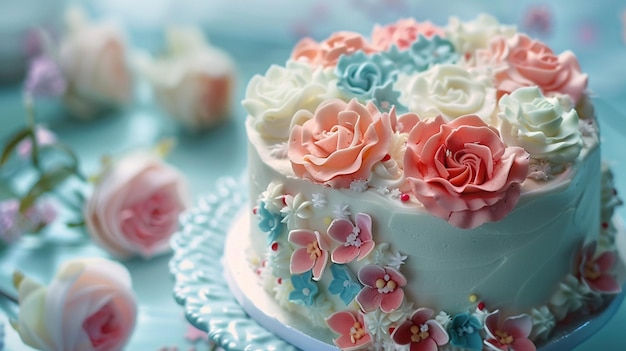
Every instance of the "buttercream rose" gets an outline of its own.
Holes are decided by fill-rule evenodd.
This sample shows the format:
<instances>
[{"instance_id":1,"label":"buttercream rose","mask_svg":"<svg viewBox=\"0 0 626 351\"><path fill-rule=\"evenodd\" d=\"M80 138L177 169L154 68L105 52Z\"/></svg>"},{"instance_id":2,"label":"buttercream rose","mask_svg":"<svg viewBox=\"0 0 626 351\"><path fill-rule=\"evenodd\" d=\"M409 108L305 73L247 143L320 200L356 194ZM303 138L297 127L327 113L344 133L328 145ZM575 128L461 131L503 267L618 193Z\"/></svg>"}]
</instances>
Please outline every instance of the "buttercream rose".
<instances>
[{"instance_id":1,"label":"buttercream rose","mask_svg":"<svg viewBox=\"0 0 626 351\"><path fill-rule=\"evenodd\" d=\"M370 100L374 97L377 90L384 89L385 86L393 84L398 73L398 71L394 63L378 55L369 56L360 51L350 56L341 56L335 69L335 74L339 79L337 84L338 88L343 94L349 98L356 98L362 102Z\"/></svg>"},{"instance_id":2,"label":"buttercream rose","mask_svg":"<svg viewBox=\"0 0 626 351\"><path fill-rule=\"evenodd\" d=\"M486 222L498 221L506 216L516 205L521 191L520 183L527 177L529 165L529 155L520 147L509 147L501 140L497 130L489 126L476 115L466 115L446 123L442 117L418 122L409 135L404 161L405 176L411 187L414 195L432 215L439 217L460 228L474 228Z\"/></svg>"},{"instance_id":3,"label":"buttercream rose","mask_svg":"<svg viewBox=\"0 0 626 351\"><path fill-rule=\"evenodd\" d=\"M427 38L437 35L441 37L445 37L445 33L444 29L434 25L430 21L418 22L411 18L409 19L401 19L395 23L384 26L375 25L372 34L372 42L375 47L382 51L388 50L391 45L395 45L399 50L405 50L409 48L414 41L421 35Z\"/></svg>"},{"instance_id":4,"label":"buttercream rose","mask_svg":"<svg viewBox=\"0 0 626 351\"><path fill-rule=\"evenodd\" d=\"M488 77L471 72L459 66L450 64L434 65L430 70L413 75L400 74L394 89L401 92L399 101L408 107L410 111L415 112L421 119L428 119L441 115L449 120L465 115L472 114L478 115L487 122L491 122L496 106L496 91Z\"/></svg>"},{"instance_id":5,"label":"buttercream rose","mask_svg":"<svg viewBox=\"0 0 626 351\"><path fill-rule=\"evenodd\" d=\"M352 182L367 180L374 164L384 158L390 148L392 129L392 122L395 122L395 110L388 113L381 113L371 101L366 107L354 99L347 103L341 100L335 99L322 104L302 125L294 125L288 144L288 155L295 173L298 177L308 179L315 183L326 184L334 188L349 188Z\"/></svg>"},{"instance_id":6,"label":"buttercream rose","mask_svg":"<svg viewBox=\"0 0 626 351\"><path fill-rule=\"evenodd\" d=\"M313 69L309 64L289 60L285 67L274 65L270 67L264 76L256 75L249 82L242 105L254 119L254 125L257 131L265 138L284 140L288 138L294 114L299 110L306 110L312 112L325 100L339 95L336 86L338 82L331 69Z\"/></svg>"},{"instance_id":7,"label":"buttercream rose","mask_svg":"<svg viewBox=\"0 0 626 351\"><path fill-rule=\"evenodd\" d=\"M375 47L370 44L364 37L357 33L345 31L341 31L332 34L329 38L324 41L319 43L310 38L304 38L297 43L292 53L291 58L295 60L307 62L314 66L322 66L324 67L335 66L341 55L351 55L361 50L367 54L372 53L377 51Z\"/></svg>"},{"instance_id":8,"label":"buttercream rose","mask_svg":"<svg viewBox=\"0 0 626 351\"><path fill-rule=\"evenodd\" d=\"M471 60L473 54L477 49L486 48L493 37L502 36L507 38L513 36L517 32L514 26L509 26L501 25L495 17L485 14L479 14L475 20L471 21L462 21L456 17L451 17L446 28L446 38L453 43L457 51L464 54L467 59Z\"/></svg>"},{"instance_id":9,"label":"buttercream rose","mask_svg":"<svg viewBox=\"0 0 626 351\"><path fill-rule=\"evenodd\" d=\"M533 159L544 160L558 164L573 162L579 154L583 144L582 136L578 127L578 116L575 108L565 112L557 98L545 98L537 86L517 89L509 95L504 95L499 102L500 111L498 115L501 122L500 131L503 139L509 146L518 146L524 148Z\"/></svg>"},{"instance_id":10,"label":"buttercream rose","mask_svg":"<svg viewBox=\"0 0 626 351\"><path fill-rule=\"evenodd\" d=\"M126 46L124 37L120 28L112 23L88 24L80 11L76 10L68 13L69 31L60 44L58 57L60 66L68 85L64 98L69 109L78 116L85 117L98 113L102 109L128 104L132 98L133 78L126 61Z\"/></svg>"},{"instance_id":11,"label":"buttercream rose","mask_svg":"<svg viewBox=\"0 0 626 351\"><path fill-rule=\"evenodd\" d=\"M135 152L124 156L107 167L95 185L94 190L87 203L84 211L85 219L89 233L95 242L115 256L122 258L138 255L148 258L170 250L169 238L178 229L178 215L186 208L188 201L187 187L184 177L175 169L167 164L155 153Z\"/></svg>"},{"instance_id":12,"label":"buttercream rose","mask_svg":"<svg viewBox=\"0 0 626 351\"><path fill-rule=\"evenodd\" d=\"M549 47L540 41L534 40L523 34L517 34L510 38L496 37L491 41L488 48L476 53L481 58L476 61L477 66L490 66L497 67L494 73L495 86L498 90L498 96L512 92L521 87L537 85L545 96L552 96L562 94L570 95L575 105L580 101L587 86L588 76L582 73L577 59L572 52L566 51L557 56Z\"/></svg>"},{"instance_id":13,"label":"buttercream rose","mask_svg":"<svg viewBox=\"0 0 626 351\"><path fill-rule=\"evenodd\" d=\"M18 291L19 315L14 327L25 344L37 349L49 351L98 351L121 350L130 338L135 327L137 308L136 301L132 288L131 278L127 269L118 263L104 259L76 259L63 264L48 287L42 285L19 274L15 275L14 283Z\"/></svg>"}]
</instances>

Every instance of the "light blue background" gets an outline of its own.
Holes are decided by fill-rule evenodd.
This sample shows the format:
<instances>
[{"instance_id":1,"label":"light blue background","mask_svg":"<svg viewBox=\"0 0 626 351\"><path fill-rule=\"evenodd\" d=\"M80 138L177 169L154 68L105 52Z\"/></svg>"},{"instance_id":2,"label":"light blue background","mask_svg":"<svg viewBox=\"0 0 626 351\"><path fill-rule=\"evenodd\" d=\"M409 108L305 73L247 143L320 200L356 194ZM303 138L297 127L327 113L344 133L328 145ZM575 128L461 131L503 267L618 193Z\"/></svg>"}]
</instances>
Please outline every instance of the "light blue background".
<instances>
[{"instance_id":1,"label":"light blue background","mask_svg":"<svg viewBox=\"0 0 626 351\"><path fill-rule=\"evenodd\" d=\"M626 111L626 46L623 40L625 30L621 17L626 8L624 1L467 1L399 1L347 0L343 1L232 0L197 1L187 0L88 0L83 3L94 16L112 18L124 26L134 47L158 53L163 43L162 30L165 25L177 23L196 24L204 28L213 44L226 50L234 59L238 68L236 94L231 120L206 133L190 133L182 129L153 104L148 87L139 80L137 85L136 104L125 110L91 121L80 121L69 117L61 105L53 101L43 101L38 105L39 116L64 142L77 151L86 174L97 171L101 155L120 153L135 147L150 145L165 137L176 137L179 143L167 160L185 172L195 194L208 192L220 176L238 176L245 171L246 144L243 122L245 113L238 103L243 96L246 82L255 74L263 73L271 63L283 63L300 34L307 33L320 40L333 31L345 29L369 33L374 22L387 23L401 17L413 16L419 20L430 19L437 24L444 25L449 15L457 15L463 19L473 19L479 12L487 12L497 16L502 23L513 23L525 32L523 17L530 7L545 4L552 13L551 33L540 37L558 53L569 48L577 54L583 70L589 74L589 88L617 111ZM24 55L29 51L19 43L27 28L34 23L57 29L65 0L0 0L0 138L4 139L24 124L19 81ZM128 350L157 350L164 346L175 346L185 351L192 345L183 338L186 328L181 308L172 300L172 280L167 269L168 255L148 261L135 260L124 263L132 272L135 289L140 299L139 323ZM46 283L60 263L71 256L107 255L81 238L80 234L57 226L42 238L25 241L19 246L0 254L0 287L10 289L10 275L16 267ZM626 113L608 112L600 117L606 125L604 151L618 172L618 190L626 194L626 158L622 151L626 133ZM626 349L622 328L626 323L626 306L622 306L615 318L595 336L576 349L580 351L604 349L609 350ZM9 327L5 325L7 350L26 350ZM406 4L399 11L393 7L394 3Z\"/></svg>"}]
</instances>

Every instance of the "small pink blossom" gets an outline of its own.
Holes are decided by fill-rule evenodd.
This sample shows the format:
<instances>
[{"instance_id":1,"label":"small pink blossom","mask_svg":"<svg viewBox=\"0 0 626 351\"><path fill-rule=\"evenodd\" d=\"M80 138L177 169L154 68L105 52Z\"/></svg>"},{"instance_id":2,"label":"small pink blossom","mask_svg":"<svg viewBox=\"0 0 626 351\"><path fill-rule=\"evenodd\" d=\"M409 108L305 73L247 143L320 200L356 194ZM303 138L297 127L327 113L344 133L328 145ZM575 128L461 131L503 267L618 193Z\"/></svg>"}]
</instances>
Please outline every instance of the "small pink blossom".
<instances>
[{"instance_id":1,"label":"small pink blossom","mask_svg":"<svg viewBox=\"0 0 626 351\"><path fill-rule=\"evenodd\" d=\"M594 241L584 246L578 260L578 278L594 291L601 293L615 294L621 292L621 287L611 274L611 272L616 260L615 252L609 251L605 251L596 258L596 242Z\"/></svg>"},{"instance_id":2,"label":"small pink blossom","mask_svg":"<svg viewBox=\"0 0 626 351\"><path fill-rule=\"evenodd\" d=\"M356 295L356 300L364 312L370 312L380 308L383 312L388 313L394 311L401 305L404 298L404 292L401 288L407 284L406 278L397 270L391 267L382 267L375 265L367 265L360 269L358 276L359 281L364 285L363 289Z\"/></svg>"},{"instance_id":3,"label":"small pink blossom","mask_svg":"<svg viewBox=\"0 0 626 351\"><path fill-rule=\"evenodd\" d=\"M360 313L356 313L349 311L340 311L331 315L326 321L330 329L341 335L332 341L342 350L356 350L365 347L371 343L371 337L368 333L364 322L363 317Z\"/></svg>"},{"instance_id":4,"label":"small pink blossom","mask_svg":"<svg viewBox=\"0 0 626 351\"><path fill-rule=\"evenodd\" d=\"M357 33L344 31L334 33L324 41L319 43L308 37L301 40L297 43L292 53L291 58L295 60L299 60L307 62L314 66L330 67L334 67L341 55L352 55L358 51L362 51L367 54L377 51L364 37Z\"/></svg>"},{"instance_id":5,"label":"small pink blossom","mask_svg":"<svg viewBox=\"0 0 626 351\"><path fill-rule=\"evenodd\" d=\"M420 35L425 37L430 38L436 35L440 37L445 37L445 29L434 25L430 21L422 22L418 22L413 19L401 19L395 23L384 26L375 25L372 34L372 41L374 46L383 51L389 49L391 45L396 45L399 50L407 50L417 40Z\"/></svg>"},{"instance_id":6,"label":"small pink blossom","mask_svg":"<svg viewBox=\"0 0 626 351\"><path fill-rule=\"evenodd\" d=\"M349 220L345 218L338 218L333 220L328 228L328 233L331 238L341 243L332 253L331 260L336 263L343 264L350 262L356 258L360 260L369 254L374 248L375 244L372 238L372 220L370 216L364 213L356 213L356 226Z\"/></svg>"},{"instance_id":7,"label":"small pink blossom","mask_svg":"<svg viewBox=\"0 0 626 351\"><path fill-rule=\"evenodd\" d=\"M434 313L433 310L426 308L419 308L411 315L410 319L406 320L395 329L391 336L394 342L400 345L410 345L410 351L437 351L439 346L446 344L449 340L449 336L441 324L431 318Z\"/></svg>"},{"instance_id":8,"label":"small pink blossom","mask_svg":"<svg viewBox=\"0 0 626 351\"><path fill-rule=\"evenodd\" d=\"M35 127L35 137L38 146L45 146L53 144L57 141L57 137L53 132L42 126L39 125ZM32 142L30 138L28 138L23 140L17 145L16 150L18 155L22 158L27 158L31 156L32 150Z\"/></svg>"},{"instance_id":9,"label":"small pink blossom","mask_svg":"<svg viewBox=\"0 0 626 351\"><path fill-rule=\"evenodd\" d=\"M300 274L312 270L314 281L320 279L327 264L329 253L329 247L324 237L317 231L299 229L290 231L288 241L300 247L292 253L290 264L290 270L291 274Z\"/></svg>"},{"instance_id":10,"label":"small pink blossom","mask_svg":"<svg viewBox=\"0 0 626 351\"><path fill-rule=\"evenodd\" d=\"M498 310L488 315L485 321L485 328L487 333L487 337L484 344L492 350L515 351L535 351L536 347L532 341L528 339L532 328L532 322L531 317L525 314L509 317L502 322L499 319L499 312Z\"/></svg>"}]
</instances>

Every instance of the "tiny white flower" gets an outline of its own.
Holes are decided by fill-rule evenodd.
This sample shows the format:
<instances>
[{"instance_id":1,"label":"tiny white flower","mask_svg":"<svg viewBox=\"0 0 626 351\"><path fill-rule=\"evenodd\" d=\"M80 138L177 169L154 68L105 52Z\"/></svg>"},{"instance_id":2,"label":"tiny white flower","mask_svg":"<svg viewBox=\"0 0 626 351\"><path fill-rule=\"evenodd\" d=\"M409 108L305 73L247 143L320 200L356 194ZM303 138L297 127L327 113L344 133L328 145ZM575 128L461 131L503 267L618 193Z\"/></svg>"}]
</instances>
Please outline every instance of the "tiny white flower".
<instances>
[{"instance_id":1,"label":"tiny white flower","mask_svg":"<svg viewBox=\"0 0 626 351\"><path fill-rule=\"evenodd\" d=\"M336 205L333 211L335 218L347 218L352 214L349 205L344 204Z\"/></svg>"},{"instance_id":2,"label":"tiny white flower","mask_svg":"<svg viewBox=\"0 0 626 351\"><path fill-rule=\"evenodd\" d=\"M389 193L390 191L388 187L384 186L378 186L376 190L379 194L384 195L390 194Z\"/></svg>"},{"instance_id":3,"label":"tiny white flower","mask_svg":"<svg viewBox=\"0 0 626 351\"><path fill-rule=\"evenodd\" d=\"M318 208L322 208L326 207L327 203L327 199L325 194L321 193L315 193L313 194L312 195L312 199L313 207Z\"/></svg>"},{"instance_id":4,"label":"tiny white flower","mask_svg":"<svg viewBox=\"0 0 626 351\"><path fill-rule=\"evenodd\" d=\"M355 180L350 183L350 189L353 191L358 192L362 192L366 191L368 187L367 180Z\"/></svg>"},{"instance_id":5,"label":"tiny white flower","mask_svg":"<svg viewBox=\"0 0 626 351\"><path fill-rule=\"evenodd\" d=\"M400 190L397 188L395 188L390 191L389 196L394 199L396 199L400 198L401 194L402 194Z\"/></svg>"}]
</instances>

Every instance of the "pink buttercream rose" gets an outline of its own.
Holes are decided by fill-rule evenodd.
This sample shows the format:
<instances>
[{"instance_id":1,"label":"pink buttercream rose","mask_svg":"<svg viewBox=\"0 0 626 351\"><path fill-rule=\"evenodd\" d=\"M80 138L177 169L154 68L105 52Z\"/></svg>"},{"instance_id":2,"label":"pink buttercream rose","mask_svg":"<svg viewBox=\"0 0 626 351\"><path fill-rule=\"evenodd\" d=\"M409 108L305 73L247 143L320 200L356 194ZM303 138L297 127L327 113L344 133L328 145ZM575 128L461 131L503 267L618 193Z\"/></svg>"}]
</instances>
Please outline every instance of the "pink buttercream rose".
<instances>
[{"instance_id":1,"label":"pink buttercream rose","mask_svg":"<svg viewBox=\"0 0 626 351\"><path fill-rule=\"evenodd\" d=\"M498 98L505 94L510 93L521 87L538 86L545 96L551 96L565 94L570 96L575 104L580 101L587 86L588 79L587 75L582 73L577 59L572 52L566 51L557 56L549 47L540 41L534 40L523 34L518 34L510 38L499 36L491 40L488 48L477 52L477 66L486 66L497 67L494 71L494 79L498 94Z\"/></svg>"},{"instance_id":2,"label":"pink buttercream rose","mask_svg":"<svg viewBox=\"0 0 626 351\"><path fill-rule=\"evenodd\" d=\"M375 25L372 34L372 44L380 51L388 50L393 43L401 50L406 50L418 39L419 35L430 38L436 35L441 37L445 37L445 30L435 25L428 21L424 22L418 22L412 19L402 19L395 23L384 26Z\"/></svg>"},{"instance_id":3,"label":"pink buttercream rose","mask_svg":"<svg viewBox=\"0 0 626 351\"><path fill-rule=\"evenodd\" d=\"M185 180L181 173L164 162L160 157L153 153L136 152L127 155L109 165L95 186L94 191L85 207L85 219L89 233L95 242L117 257L125 258L139 254L146 258L169 250L169 238L178 229L178 216L186 207L188 194Z\"/></svg>"},{"instance_id":4,"label":"pink buttercream rose","mask_svg":"<svg viewBox=\"0 0 626 351\"><path fill-rule=\"evenodd\" d=\"M327 184L334 188L349 188L352 181L359 180L367 180L371 172L372 166L386 155L390 146L392 133L392 122L395 122L395 110L388 113L381 113L371 101L366 107L354 99L348 103L337 99L328 101L319 106L312 117L301 125L295 125L292 130L288 144L288 155L295 173L298 177L304 178L320 184Z\"/></svg>"},{"instance_id":5,"label":"pink buttercream rose","mask_svg":"<svg viewBox=\"0 0 626 351\"><path fill-rule=\"evenodd\" d=\"M297 43L292 53L291 58L295 60L305 61L314 66L322 66L324 67L335 66L338 60L341 55L351 55L359 51L363 51L367 54L377 51L364 37L357 33L351 32L343 31L334 33L326 40L319 43L310 38L304 38Z\"/></svg>"},{"instance_id":6,"label":"pink buttercream rose","mask_svg":"<svg viewBox=\"0 0 626 351\"><path fill-rule=\"evenodd\" d=\"M521 147L507 147L501 139L497 130L489 126L477 116L465 115L446 124L441 116L431 120L418 122L409 134L404 162L405 174L415 196L430 214L446 220L452 225L463 228L472 228L487 222L500 220L514 208L520 195L520 183L524 181L527 175L529 166L529 154Z\"/></svg>"},{"instance_id":7,"label":"pink buttercream rose","mask_svg":"<svg viewBox=\"0 0 626 351\"><path fill-rule=\"evenodd\" d=\"M98 351L121 350L132 334L136 322L137 306L132 287L131 278L127 269L119 263L104 259L77 259L64 263L48 287L42 285L17 273L14 280L19 296L19 317L14 326L24 343L37 349L52 351Z\"/></svg>"}]
</instances>

